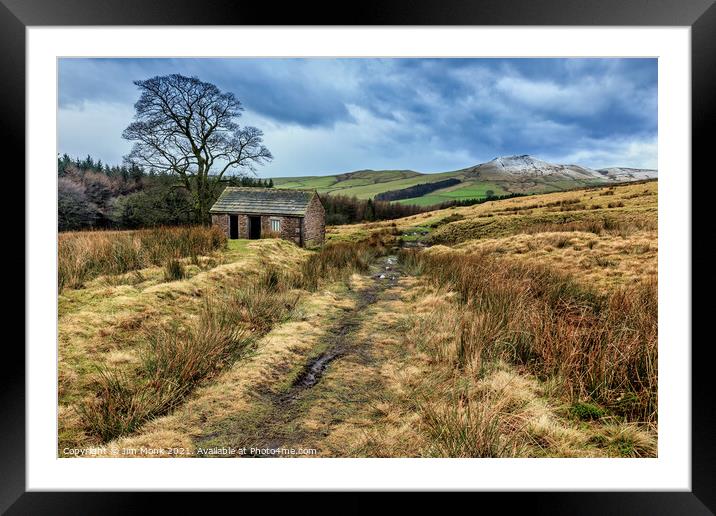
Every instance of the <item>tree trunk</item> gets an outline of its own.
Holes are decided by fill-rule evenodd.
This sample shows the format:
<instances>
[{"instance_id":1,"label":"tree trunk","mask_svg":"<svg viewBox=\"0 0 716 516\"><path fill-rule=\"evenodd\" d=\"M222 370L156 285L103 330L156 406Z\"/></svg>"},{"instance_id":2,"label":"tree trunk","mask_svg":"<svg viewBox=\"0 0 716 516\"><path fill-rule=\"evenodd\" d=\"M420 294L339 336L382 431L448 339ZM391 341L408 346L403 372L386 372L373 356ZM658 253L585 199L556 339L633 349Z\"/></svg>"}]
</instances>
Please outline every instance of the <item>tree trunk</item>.
<instances>
[{"instance_id":1,"label":"tree trunk","mask_svg":"<svg viewBox=\"0 0 716 516\"><path fill-rule=\"evenodd\" d=\"M197 156L199 163L199 168L195 180L196 217L198 223L207 226L211 224L211 218L209 212L211 202L209 185L207 180L208 176L208 172L203 165L201 157Z\"/></svg>"}]
</instances>

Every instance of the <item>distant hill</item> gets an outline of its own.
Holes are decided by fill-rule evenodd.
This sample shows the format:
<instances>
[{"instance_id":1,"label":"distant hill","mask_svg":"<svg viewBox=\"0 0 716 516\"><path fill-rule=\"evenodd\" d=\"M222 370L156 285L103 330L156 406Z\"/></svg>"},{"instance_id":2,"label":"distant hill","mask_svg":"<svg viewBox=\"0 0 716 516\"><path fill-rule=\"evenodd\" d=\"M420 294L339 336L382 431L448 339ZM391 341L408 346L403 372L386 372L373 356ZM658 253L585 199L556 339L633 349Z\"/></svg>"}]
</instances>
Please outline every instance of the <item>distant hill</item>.
<instances>
[{"instance_id":1,"label":"distant hill","mask_svg":"<svg viewBox=\"0 0 716 516\"><path fill-rule=\"evenodd\" d=\"M613 168L599 169L598 172L606 176L610 179L614 181L620 182L640 180L651 179L657 179L657 170L617 167L611 167Z\"/></svg>"},{"instance_id":2,"label":"distant hill","mask_svg":"<svg viewBox=\"0 0 716 516\"><path fill-rule=\"evenodd\" d=\"M400 200L395 202L423 205L432 205L451 200L482 198L492 195L503 195L511 193L543 193L566 190L579 187L657 178L657 170L616 167L597 170L572 164L566 165L549 163L529 155L517 155L496 158L488 162L456 171L426 174L410 170L362 170L334 175L274 178L274 185L282 188L315 189L320 192L355 196L360 199L368 199L387 192L395 192L389 196ZM414 187L448 179L458 180L442 183L450 186L436 189ZM404 192L425 191L424 195L405 198Z\"/></svg>"}]
</instances>

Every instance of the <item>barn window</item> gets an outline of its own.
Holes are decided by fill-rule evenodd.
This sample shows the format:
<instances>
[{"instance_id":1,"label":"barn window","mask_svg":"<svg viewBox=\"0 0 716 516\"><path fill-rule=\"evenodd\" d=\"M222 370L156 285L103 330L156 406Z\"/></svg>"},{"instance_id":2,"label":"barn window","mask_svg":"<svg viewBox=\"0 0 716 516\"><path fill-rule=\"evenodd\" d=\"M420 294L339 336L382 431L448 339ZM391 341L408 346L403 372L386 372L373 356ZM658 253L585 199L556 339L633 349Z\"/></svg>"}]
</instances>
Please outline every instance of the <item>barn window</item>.
<instances>
[{"instance_id":1,"label":"barn window","mask_svg":"<svg viewBox=\"0 0 716 516\"><path fill-rule=\"evenodd\" d=\"M271 219L271 230L274 232L280 232L280 219Z\"/></svg>"}]
</instances>

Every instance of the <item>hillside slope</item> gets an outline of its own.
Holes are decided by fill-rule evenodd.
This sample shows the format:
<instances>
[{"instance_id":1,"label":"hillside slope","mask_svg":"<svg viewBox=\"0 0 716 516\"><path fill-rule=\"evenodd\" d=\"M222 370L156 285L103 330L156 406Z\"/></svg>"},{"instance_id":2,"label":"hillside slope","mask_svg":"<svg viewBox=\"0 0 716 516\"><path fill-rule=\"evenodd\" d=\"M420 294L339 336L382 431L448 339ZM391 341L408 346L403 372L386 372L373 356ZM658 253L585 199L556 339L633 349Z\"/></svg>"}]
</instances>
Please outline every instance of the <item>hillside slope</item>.
<instances>
[{"instance_id":1,"label":"hillside slope","mask_svg":"<svg viewBox=\"0 0 716 516\"><path fill-rule=\"evenodd\" d=\"M308 188L315 189L320 192L354 196L360 199L372 198L381 193L391 192L448 179L456 179L461 182L417 197L403 198L397 202L422 205L433 205L452 200L483 198L489 195L502 195L510 193L545 193L589 186L657 178L657 170L650 170L618 167L596 170L576 165L553 164L528 155L517 155L496 158L488 162L460 170L427 174L409 170L386 170L382 171L364 170L329 176L315 176L275 178L274 182L277 187L299 189Z\"/></svg>"}]
</instances>

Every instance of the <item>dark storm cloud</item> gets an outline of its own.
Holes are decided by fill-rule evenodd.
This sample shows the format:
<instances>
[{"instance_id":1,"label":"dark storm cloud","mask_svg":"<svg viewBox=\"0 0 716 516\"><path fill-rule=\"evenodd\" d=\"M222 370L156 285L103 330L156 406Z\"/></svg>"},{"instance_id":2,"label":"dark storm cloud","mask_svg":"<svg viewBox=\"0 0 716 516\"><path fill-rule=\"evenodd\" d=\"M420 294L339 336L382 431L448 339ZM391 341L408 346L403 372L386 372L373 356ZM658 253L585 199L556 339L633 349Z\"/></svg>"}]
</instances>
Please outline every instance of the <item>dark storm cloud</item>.
<instances>
[{"instance_id":1,"label":"dark storm cloud","mask_svg":"<svg viewBox=\"0 0 716 516\"><path fill-rule=\"evenodd\" d=\"M391 67L391 72L401 80L385 81L374 77L366 80L364 104L378 116L388 116L396 112L408 113L412 122L432 127L437 138L444 141L459 142L460 146L474 151L498 154L521 153L539 153L550 147L569 145L565 138L618 138L638 134L654 134L656 130L656 67L653 60L570 60L522 59L518 60L401 60Z\"/></svg>"},{"instance_id":2,"label":"dark storm cloud","mask_svg":"<svg viewBox=\"0 0 716 516\"><path fill-rule=\"evenodd\" d=\"M255 111L278 121L295 123L310 126L330 124L338 120L349 118L344 102L342 92L331 86L330 82L319 80L305 62L294 60L158 59L64 59L60 68L60 106L76 105L85 100L101 100L111 102L134 102L139 94L132 82L153 76L174 73L196 76L206 81L215 83L224 90L234 92L244 105Z\"/></svg>"},{"instance_id":3,"label":"dark storm cloud","mask_svg":"<svg viewBox=\"0 0 716 516\"><path fill-rule=\"evenodd\" d=\"M277 160L266 170L276 175L339 171L363 168L414 168L420 170L445 170L473 164L499 155L527 153L550 159L582 159L585 166L656 166L657 66L655 59L79 59L67 59L60 62L60 147L84 143L82 154L99 152L92 149L126 148L118 133L129 120L138 91L131 81L168 73L195 75L237 95L246 107L245 120L262 128ZM111 110L115 125L104 134L82 134L82 127L97 127L103 110ZM103 156L106 161L114 161L117 156Z\"/></svg>"}]
</instances>

